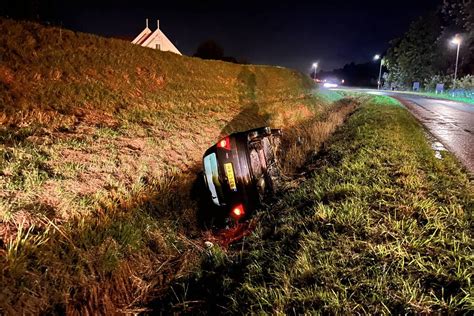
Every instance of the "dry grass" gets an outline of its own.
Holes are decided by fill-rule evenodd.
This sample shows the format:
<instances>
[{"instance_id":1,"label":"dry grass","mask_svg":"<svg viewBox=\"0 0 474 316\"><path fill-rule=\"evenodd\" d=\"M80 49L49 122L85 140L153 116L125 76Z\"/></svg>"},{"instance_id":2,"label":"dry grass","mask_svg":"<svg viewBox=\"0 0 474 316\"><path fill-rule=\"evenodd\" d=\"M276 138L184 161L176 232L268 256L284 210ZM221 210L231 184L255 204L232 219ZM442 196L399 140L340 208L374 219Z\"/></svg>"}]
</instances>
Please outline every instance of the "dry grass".
<instances>
[{"instance_id":1,"label":"dry grass","mask_svg":"<svg viewBox=\"0 0 474 316\"><path fill-rule=\"evenodd\" d=\"M284 135L283 142L283 147L282 168L285 174L290 175L301 170L310 159L318 153L319 149L328 138L333 134L337 127L341 125L351 112L355 110L358 104L356 100L343 99L336 103L332 111L324 114L323 117L312 117L292 128L288 129Z\"/></svg>"}]
</instances>

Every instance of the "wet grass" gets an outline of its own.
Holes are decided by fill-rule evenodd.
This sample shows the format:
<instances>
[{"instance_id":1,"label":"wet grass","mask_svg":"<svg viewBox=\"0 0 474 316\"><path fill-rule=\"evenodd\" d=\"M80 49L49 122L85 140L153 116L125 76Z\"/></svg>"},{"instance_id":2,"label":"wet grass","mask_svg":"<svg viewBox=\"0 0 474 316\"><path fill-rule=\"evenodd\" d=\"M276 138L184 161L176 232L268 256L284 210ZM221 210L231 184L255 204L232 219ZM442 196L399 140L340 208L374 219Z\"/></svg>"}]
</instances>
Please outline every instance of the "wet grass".
<instances>
[{"instance_id":1,"label":"wet grass","mask_svg":"<svg viewBox=\"0 0 474 316\"><path fill-rule=\"evenodd\" d=\"M472 218L474 195L472 182L451 154L443 152L443 159L437 159L425 137L423 129L409 113L395 100L385 97L363 97L358 99L363 104L338 131L324 149L307 162L305 177L296 186L259 214L258 223L253 233L227 250L214 246L202 258L201 268L193 276L176 281L169 296L155 305L156 309L167 312L176 312L240 314L433 314L468 314L474 309L472 293Z\"/></svg>"},{"instance_id":2,"label":"wet grass","mask_svg":"<svg viewBox=\"0 0 474 316\"><path fill-rule=\"evenodd\" d=\"M448 93L443 93L427 92L423 92L403 91L397 91L402 93L411 94L425 96L430 98L439 99L444 99L459 102L470 104L474 104L474 99L466 97L461 97Z\"/></svg>"}]
</instances>

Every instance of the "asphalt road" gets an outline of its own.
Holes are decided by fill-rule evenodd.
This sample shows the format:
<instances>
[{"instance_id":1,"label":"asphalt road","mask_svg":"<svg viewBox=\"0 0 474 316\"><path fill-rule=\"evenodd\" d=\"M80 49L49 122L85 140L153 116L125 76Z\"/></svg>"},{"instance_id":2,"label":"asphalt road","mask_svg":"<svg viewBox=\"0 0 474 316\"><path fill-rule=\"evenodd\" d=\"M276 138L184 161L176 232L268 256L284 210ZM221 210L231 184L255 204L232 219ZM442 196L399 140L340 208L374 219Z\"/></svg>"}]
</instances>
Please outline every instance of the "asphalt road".
<instances>
[{"instance_id":1,"label":"asphalt road","mask_svg":"<svg viewBox=\"0 0 474 316\"><path fill-rule=\"evenodd\" d=\"M367 93L388 95L400 100L421 123L450 151L455 154L464 166L474 175L474 105L442 99L436 99L414 94L410 94L399 92L359 89Z\"/></svg>"}]
</instances>

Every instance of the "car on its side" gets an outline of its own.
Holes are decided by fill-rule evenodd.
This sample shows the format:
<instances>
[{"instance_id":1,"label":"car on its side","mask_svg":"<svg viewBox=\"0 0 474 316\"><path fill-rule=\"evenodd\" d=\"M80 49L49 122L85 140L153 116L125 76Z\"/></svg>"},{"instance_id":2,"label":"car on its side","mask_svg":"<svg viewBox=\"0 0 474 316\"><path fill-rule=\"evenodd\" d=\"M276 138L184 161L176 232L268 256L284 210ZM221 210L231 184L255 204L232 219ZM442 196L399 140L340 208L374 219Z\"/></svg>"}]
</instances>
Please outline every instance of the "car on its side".
<instances>
[{"instance_id":1,"label":"car on its side","mask_svg":"<svg viewBox=\"0 0 474 316\"><path fill-rule=\"evenodd\" d=\"M234 133L223 138L213 146L206 151L203 157L204 181L209 197L218 208L220 216L231 218L236 221L245 219L267 198L273 195L279 188L281 173L278 160L282 133L281 129L272 129L267 126L243 132Z\"/></svg>"}]
</instances>

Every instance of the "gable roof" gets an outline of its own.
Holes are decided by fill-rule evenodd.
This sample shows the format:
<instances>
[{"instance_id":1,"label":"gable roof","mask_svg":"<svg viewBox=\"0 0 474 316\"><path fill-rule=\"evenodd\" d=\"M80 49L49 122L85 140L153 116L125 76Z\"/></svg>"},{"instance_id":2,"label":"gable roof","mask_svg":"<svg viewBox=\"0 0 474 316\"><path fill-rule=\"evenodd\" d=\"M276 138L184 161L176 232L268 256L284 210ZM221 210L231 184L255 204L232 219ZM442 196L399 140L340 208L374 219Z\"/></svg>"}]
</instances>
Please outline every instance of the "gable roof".
<instances>
[{"instance_id":1,"label":"gable roof","mask_svg":"<svg viewBox=\"0 0 474 316\"><path fill-rule=\"evenodd\" d=\"M132 44L136 44L145 47L147 47L164 51L170 51L177 54L182 55L180 52L159 28L159 19L157 22L157 29L153 32L149 29L148 24L148 19L146 19L146 26L144 30L132 41Z\"/></svg>"},{"instance_id":2,"label":"gable roof","mask_svg":"<svg viewBox=\"0 0 474 316\"><path fill-rule=\"evenodd\" d=\"M173 52L182 55L179 51L173 44L159 28L145 38L144 39L140 45L155 48L155 45L158 44L166 50L171 51Z\"/></svg>"}]
</instances>

